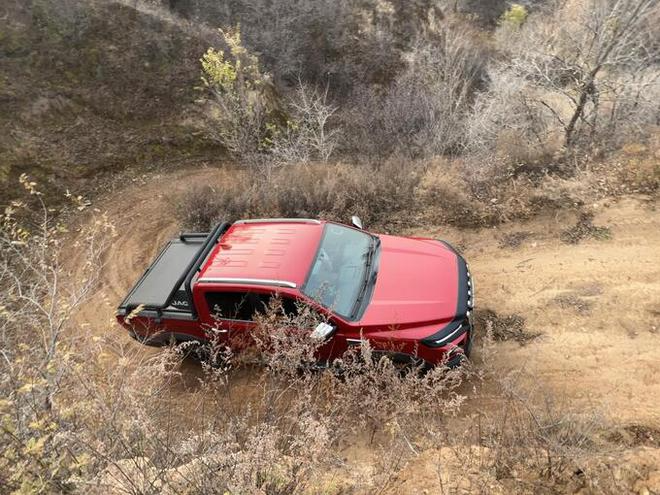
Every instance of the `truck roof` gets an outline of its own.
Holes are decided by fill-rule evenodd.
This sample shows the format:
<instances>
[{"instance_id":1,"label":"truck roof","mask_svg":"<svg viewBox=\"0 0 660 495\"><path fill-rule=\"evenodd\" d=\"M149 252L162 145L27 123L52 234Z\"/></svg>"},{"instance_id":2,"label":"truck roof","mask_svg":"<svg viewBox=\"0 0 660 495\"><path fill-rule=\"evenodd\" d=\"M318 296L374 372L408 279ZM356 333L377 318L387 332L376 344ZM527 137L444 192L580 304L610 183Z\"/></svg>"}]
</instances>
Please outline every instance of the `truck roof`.
<instances>
[{"instance_id":1,"label":"truck roof","mask_svg":"<svg viewBox=\"0 0 660 495\"><path fill-rule=\"evenodd\" d=\"M296 219L266 219L262 220L243 220L234 223L221 238L201 268L198 283L229 283L233 280L253 280L254 285L280 285L293 288L299 287L303 284L315 256L323 230L324 222L316 220Z\"/></svg>"}]
</instances>

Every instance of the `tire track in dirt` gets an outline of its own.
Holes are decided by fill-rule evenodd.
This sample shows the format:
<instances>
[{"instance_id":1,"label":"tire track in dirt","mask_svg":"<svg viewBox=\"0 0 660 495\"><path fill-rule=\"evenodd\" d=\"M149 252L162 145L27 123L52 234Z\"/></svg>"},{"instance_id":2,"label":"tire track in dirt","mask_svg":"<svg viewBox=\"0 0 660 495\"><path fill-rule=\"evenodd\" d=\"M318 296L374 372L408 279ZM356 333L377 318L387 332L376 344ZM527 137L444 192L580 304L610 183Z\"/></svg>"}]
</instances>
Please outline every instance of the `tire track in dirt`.
<instances>
[{"instance_id":1,"label":"tire track in dirt","mask_svg":"<svg viewBox=\"0 0 660 495\"><path fill-rule=\"evenodd\" d=\"M218 175L218 169L213 168L197 169L191 170L181 170L177 172L138 178L128 186L98 198L93 206L96 213L87 221L93 221L96 216L105 213L116 229L117 236L111 240L109 249L105 253L97 289L75 315L75 322L93 335L103 337L119 348L129 345L150 352L157 351L133 342L117 324L114 316L116 307L166 242L180 231L178 222L174 214L173 201L176 196L193 187L204 184ZM86 254L73 252L70 260L73 276L78 277L85 260L80 258Z\"/></svg>"}]
</instances>

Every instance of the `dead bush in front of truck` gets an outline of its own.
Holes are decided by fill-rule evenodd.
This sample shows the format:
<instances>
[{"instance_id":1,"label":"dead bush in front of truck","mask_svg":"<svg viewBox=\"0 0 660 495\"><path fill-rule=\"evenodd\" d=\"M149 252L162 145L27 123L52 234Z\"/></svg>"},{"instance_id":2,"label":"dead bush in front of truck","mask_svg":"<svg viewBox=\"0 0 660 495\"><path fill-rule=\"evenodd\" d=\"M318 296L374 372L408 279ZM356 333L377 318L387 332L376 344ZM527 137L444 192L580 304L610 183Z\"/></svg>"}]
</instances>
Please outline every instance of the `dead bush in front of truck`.
<instances>
[{"instance_id":1,"label":"dead bush in front of truck","mask_svg":"<svg viewBox=\"0 0 660 495\"><path fill-rule=\"evenodd\" d=\"M344 418L340 430L332 430L333 441L340 441L352 433L369 431L371 443L380 434L379 441L396 442L405 438L412 442L422 429L436 430L450 416L459 411L466 397L459 389L467 378L478 376L469 366L451 370L441 366L426 371L413 362L404 367L394 361L388 352L375 351L367 340L361 341L360 345L349 349L339 360L323 361L320 356L323 347L333 345L332 339L320 336L318 327L328 323L321 313L308 304L298 303L295 311L285 311L280 300L275 297L266 310L255 317L256 328L253 334L253 348L245 354L235 354L233 363L239 370L243 366L261 366L259 390L273 396L268 402L269 406L288 408L299 402L306 405L307 411L329 418Z\"/></svg>"},{"instance_id":2,"label":"dead bush in front of truck","mask_svg":"<svg viewBox=\"0 0 660 495\"><path fill-rule=\"evenodd\" d=\"M293 307L284 308L283 301L279 298L273 298L264 312L255 316L256 330L251 336L253 341L252 358L275 374L284 375L303 373L314 368L317 363L316 355L320 347L324 345L325 340L322 336L314 337L314 329L323 324L327 324L326 319L309 305L301 302L294 303Z\"/></svg>"}]
</instances>

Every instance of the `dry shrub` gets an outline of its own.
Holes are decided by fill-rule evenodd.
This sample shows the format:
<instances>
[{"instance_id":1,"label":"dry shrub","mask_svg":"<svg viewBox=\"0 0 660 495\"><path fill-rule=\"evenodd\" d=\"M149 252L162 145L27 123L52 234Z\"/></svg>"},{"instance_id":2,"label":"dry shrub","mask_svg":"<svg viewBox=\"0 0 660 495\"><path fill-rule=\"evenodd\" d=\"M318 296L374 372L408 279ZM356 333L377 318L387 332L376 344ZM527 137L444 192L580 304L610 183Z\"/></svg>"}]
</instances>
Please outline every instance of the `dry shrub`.
<instances>
[{"instance_id":1,"label":"dry shrub","mask_svg":"<svg viewBox=\"0 0 660 495\"><path fill-rule=\"evenodd\" d=\"M515 177L511 165L496 158L481 161L475 158L450 162L436 160L426 170L417 190L418 203L424 207L427 218L435 222L446 222L461 226L481 226L492 225L528 216L535 210L531 202L533 189L531 182L525 177Z\"/></svg>"},{"instance_id":2,"label":"dry shrub","mask_svg":"<svg viewBox=\"0 0 660 495\"><path fill-rule=\"evenodd\" d=\"M573 309L578 315L590 315L593 304L591 301L583 299L579 295L572 293L558 295L551 301L563 309Z\"/></svg>"},{"instance_id":3,"label":"dry shrub","mask_svg":"<svg viewBox=\"0 0 660 495\"><path fill-rule=\"evenodd\" d=\"M516 249L520 247L531 237L532 233L527 231L516 231L514 232L506 233L502 235L499 241L499 247L504 248Z\"/></svg>"},{"instance_id":4,"label":"dry shrub","mask_svg":"<svg viewBox=\"0 0 660 495\"><path fill-rule=\"evenodd\" d=\"M325 85L329 81L334 95L345 95L357 84L388 84L401 67L401 55L418 34L428 28L429 19L441 15L434 2L430 0L417 1L413 9L406 1L383 2L378 0L352 1L312 0L305 2L294 0L283 0L276 2L265 0L240 0L220 4L212 0L196 0L196 15L209 25L222 26L240 24L248 47L259 53L266 66L284 83L294 83L299 77L306 83Z\"/></svg>"},{"instance_id":5,"label":"dry shrub","mask_svg":"<svg viewBox=\"0 0 660 495\"><path fill-rule=\"evenodd\" d=\"M253 400L233 396L230 382L209 375L197 390L175 396L166 393L179 386L176 368L159 369L156 361L137 363L139 367L119 366L105 385L112 393L113 409L107 410L110 398L98 396L99 383L77 402L91 408L83 417L95 413L109 422L104 429L87 425L82 431L80 448L85 451L92 445L103 444L103 455L93 457L98 463L93 472L99 473L95 480L101 492L111 487L133 492L138 482L152 491L175 493L181 490L192 490L198 493L307 493L321 465L334 462L329 449L334 431L328 420L305 410L302 401L286 401L277 397L287 389L282 382L262 380L262 393ZM149 470L124 469L137 461L148 464ZM154 371L152 378L146 385L141 375ZM168 352L175 360L172 364L179 362L176 353ZM127 439L117 438L117 434L130 435ZM225 373L214 368L213 373L219 375ZM154 397L149 395L150 389L158 392Z\"/></svg>"},{"instance_id":6,"label":"dry shrub","mask_svg":"<svg viewBox=\"0 0 660 495\"><path fill-rule=\"evenodd\" d=\"M203 117L206 121L205 130L208 137L218 142L234 155L249 159L260 152L272 135L272 130L280 126L283 118L279 96L271 82L270 76L261 69L258 57L246 50L242 43L240 27L229 30L219 30L223 43L228 49L228 53L210 47L200 60L203 72L202 80L209 96Z\"/></svg>"},{"instance_id":7,"label":"dry shrub","mask_svg":"<svg viewBox=\"0 0 660 495\"><path fill-rule=\"evenodd\" d=\"M660 429L652 426L637 424L630 424L615 429L607 435L607 439L618 444L621 444L629 446L642 446L660 447Z\"/></svg>"},{"instance_id":8,"label":"dry shrub","mask_svg":"<svg viewBox=\"0 0 660 495\"><path fill-rule=\"evenodd\" d=\"M621 150L612 158L618 170L616 179L619 187L623 187L626 192L656 193L660 185L660 160L657 159L660 155L660 131L656 130L648 143L635 142L629 143L621 148Z\"/></svg>"},{"instance_id":9,"label":"dry shrub","mask_svg":"<svg viewBox=\"0 0 660 495\"><path fill-rule=\"evenodd\" d=\"M529 103L527 95L529 91L527 82L498 67L491 65L488 70L489 85L486 90L477 94L467 126L468 150L473 153L492 153L495 149L502 155L510 155L515 158L519 157L520 149L525 150L523 155L534 156L536 150L543 149L546 127L540 113Z\"/></svg>"},{"instance_id":10,"label":"dry shrub","mask_svg":"<svg viewBox=\"0 0 660 495\"><path fill-rule=\"evenodd\" d=\"M585 239L594 239L603 240L608 239L612 236L609 228L595 225L593 223L594 214L591 212L581 212L575 225L562 231L560 235L560 239L567 244L576 244Z\"/></svg>"},{"instance_id":11,"label":"dry shrub","mask_svg":"<svg viewBox=\"0 0 660 495\"><path fill-rule=\"evenodd\" d=\"M328 86L322 91L308 87L299 82L297 90L289 103L291 119L284 128L276 131L268 144L268 152L273 158L276 164L301 163L309 163L316 160L326 163L337 147L341 130L328 126L338 108L329 104L328 95Z\"/></svg>"},{"instance_id":12,"label":"dry shrub","mask_svg":"<svg viewBox=\"0 0 660 495\"><path fill-rule=\"evenodd\" d=\"M61 394L67 383L64 369L70 369L76 362L69 343L64 338L71 316L93 288L103 264L103 253L113 235L113 227L105 216L99 215L72 246L82 256L81 279L74 284L68 281L63 261L70 253L64 254L62 236L66 226L54 218L35 182L22 174L20 181L27 195L23 202L13 202L0 217L0 387L0 478L3 488L28 492L67 491L72 485L70 478L80 475L85 467L67 447L71 418L61 414L62 401ZM82 197L73 197L74 208L83 210L86 204Z\"/></svg>"},{"instance_id":13,"label":"dry shrub","mask_svg":"<svg viewBox=\"0 0 660 495\"><path fill-rule=\"evenodd\" d=\"M466 225L479 225L491 214L484 205L473 199L457 167L451 166L444 161L439 164L428 168L422 177L419 186L416 191L416 198L420 204L425 206L426 210L433 220L443 222Z\"/></svg>"},{"instance_id":14,"label":"dry shrub","mask_svg":"<svg viewBox=\"0 0 660 495\"><path fill-rule=\"evenodd\" d=\"M231 187L223 186L218 187L206 186L183 194L175 203L176 212L185 228L206 229L220 219L229 220L253 217L318 217L345 222L357 213L368 225L384 225L392 221L395 215L409 206L417 180L416 174L397 161L390 160L379 166L374 165L352 166L344 164L316 164L293 166L275 170L270 177L265 177L254 169L239 171L231 179Z\"/></svg>"},{"instance_id":15,"label":"dry shrub","mask_svg":"<svg viewBox=\"0 0 660 495\"><path fill-rule=\"evenodd\" d=\"M281 375L295 375L302 371L309 370L318 364L316 354L323 344L322 340L310 338L309 334L315 329L317 325L327 321L324 317L308 305L301 303L296 303L295 314L285 312L281 300L274 297L270 302L268 310L264 313L255 316L256 328L252 335L258 363L265 366L270 370ZM245 362L244 357L241 362Z\"/></svg>"},{"instance_id":16,"label":"dry shrub","mask_svg":"<svg viewBox=\"0 0 660 495\"><path fill-rule=\"evenodd\" d=\"M428 212L430 218L463 226L487 226L527 218L544 211L573 210L580 214L584 206L596 203L601 199L615 197L633 192L656 193L660 180L660 174L654 154L654 144L639 146L634 154L630 149L625 155L623 151L613 156L573 155L559 159L554 157L548 162L540 161L514 164L508 158L474 156L448 163L437 160L426 169L426 174L420 182L417 192L423 194L419 201L426 207L440 206ZM604 229L590 231L599 238L605 238L608 234Z\"/></svg>"},{"instance_id":17,"label":"dry shrub","mask_svg":"<svg viewBox=\"0 0 660 495\"><path fill-rule=\"evenodd\" d=\"M112 488L132 493L161 491L173 493L184 488L204 493L308 493L324 490L327 470L341 470L342 461L334 451L337 445L367 431L385 446L413 443L421 428L433 428L459 409L465 399L458 389L466 371L437 369L423 375L412 372L404 374L386 358L373 359L368 344L334 365L334 372L320 373L309 367L315 343L310 345L308 334L317 319L301 310L296 317L284 317L275 304L258 322L257 345L266 368L250 368L249 384L240 386L240 375L246 371L239 357L234 362L237 368L206 366L200 385L182 390L179 354L167 349L153 358L121 354L100 368L93 358L86 365L82 355L79 368L65 371L72 384L91 373L96 378L67 393L62 402L66 414L76 419L69 427L69 446L77 456L86 458L86 469L71 486L91 482L101 493ZM377 468L367 483L387 483L388 477ZM89 347L92 352L107 352L102 341ZM385 462L383 471L392 466Z\"/></svg>"},{"instance_id":18,"label":"dry shrub","mask_svg":"<svg viewBox=\"0 0 660 495\"><path fill-rule=\"evenodd\" d=\"M532 479L546 490L557 489L572 482L576 473L583 477L585 484L590 477L590 470L601 454L608 446L599 440L599 433L605 429L606 423L603 417L594 411L578 413L564 403L559 403L546 391L526 388L519 382L520 376L508 375L499 382L504 402L494 414L481 422L481 444L491 449L493 468L497 479L509 481L523 490L527 480Z\"/></svg>"},{"instance_id":19,"label":"dry shrub","mask_svg":"<svg viewBox=\"0 0 660 495\"><path fill-rule=\"evenodd\" d=\"M325 319L310 306L299 304L297 314L285 314L278 299L274 299L265 314L256 316L257 327L254 333L254 346L261 365L265 365L268 371L267 381L285 380L288 400L308 400L307 410L329 417L342 419L342 431L335 431L337 441L350 431L357 433L367 427L372 437L378 432L389 433L395 439L402 435L411 438L416 437L420 428L431 428L443 422L444 417L458 412L466 397L458 389L471 371L467 366L451 370L441 366L423 372L418 366L413 365L402 367L396 364L384 354L373 350L366 339L358 348L347 351L342 357L331 362L317 362L317 352L325 343L310 338L311 331ZM239 356L235 363L246 363ZM324 373L317 373L324 368Z\"/></svg>"},{"instance_id":20,"label":"dry shrub","mask_svg":"<svg viewBox=\"0 0 660 495\"><path fill-rule=\"evenodd\" d=\"M280 167L265 175L258 169L235 170L222 175L220 185L196 188L176 198L174 204L177 217L185 228L207 229L219 220L266 217L316 217L345 222L354 214L360 215L369 228L393 229L411 217L418 223L448 223L465 227L489 226L530 217L543 211L553 211L558 209L579 211L585 204L592 204L600 199L636 191L652 193L657 190L659 178L657 163L648 147L634 155L622 158L575 157L552 166L553 172L547 169L513 165L506 159L495 157L409 161L392 158L380 164L315 163Z\"/></svg>"},{"instance_id":21,"label":"dry shrub","mask_svg":"<svg viewBox=\"0 0 660 495\"><path fill-rule=\"evenodd\" d=\"M329 129L327 124L337 109L328 103L328 91L320 92L306 86L299 80L298 89L290 98L283 97L273 83L270 75L263 72L258 57L244 47L239 26L233 29L220 32L223 42L229 49L229 53L211 48L202 56L203 81L208 97L199 116L200 131L208 138L217 142L242 162L260 166L269 174L274 166L285 163L307 163L315 159L326 162L335 149L337 129Z\"/></svg>"},{"instance_id":22,"label":"dry shrub","mask_svg":"<svg viewBox=\"0 0 660 495\"><path fill-rule=\"evenodd\" d=\"M401 2L331 3L319 0L302 9L295 1L247 7L238 2L216 12L226 25L241 19L246 47L238 42L239 54L254 62L241 65L258 67L248 47L274 69L274 77L254 86L276 100L260 125L250 153L237 153L242 161L258 165L259 172L247 171L231 194L219 189L196 192L181 201L185 225L205 227L216 217L263 216L318 216L344 221L355 212L377 226L388 225L405 214L435 222L447 222L464 226L483 226L524 218L548 208L574 208L603 194L656 191L658 183L657 161L647 155L616 164L617 174L604 169L590 169L602 149L612 150L615 135L619 144L621 131L643 130L643 138L651 136L657 120L657 107L652 105L657 71L652 65L654 51L638 49L653 31L652 21L658 11L649 0L642 1L638 13L626 12L627 1L616 5L600 0L581 5L545 6L529 11L515 5L503 16L496 38L502 56L493 61L491 39L464 19L436 17L440 13L432 2L416 3L413 16ZM327 161L333 152L368 164L351 169L341 164L319 169L312 161ZM589 47L590 25L602 36L594 50L575 51L573 38ZM609 19L631 20L629 32L609 31ZM256 12L271 12L280 22L276 33L270 20L254 17ZM437 162L440 155L463 155L450 164ZM394 164L393 156L418 160L413 164ZM221 76L234 66L220 59ZM621 58L603 61L611 56L609 45ZM378 157L390 158L385 164L373 164ZM374 60L389 61L376 70ZM248 97L246 109L258 110ZM225 99L232 91L214 91ZM337 28L338 19L345 23L343 30ZM290 91L297 80L299 92ZM361 70L364 81L355 77ZM291 68L298 67L295 79Z\"/></svg>"},{"instance_id":23,"label":"dry shrub","mask_svg":"<svg viewBox=\"0 0 660 495\"><path fill-rule=\"evenodd\" d=\"M647 156L640 158L635 157L627 159L622 165L620 172L620 185L624 187L626 192L637 193L656 193L660 185L660 161L656 158Z\"/></svg>"},{"instance_id":24,"label":"dry shrub","mask_svg":"<svg viewBox=\"0 0 660 495\"><path fill-rule=\"evenodd\" d=\"M414 367L403 370L387 357L373 351L367 341L363 341L360 350L354 354L349 353L333 365L339 373L339 379L334 379L326 389L331 399L338 404L343 403L342 415L356 422L363 428L368 428L372 440L377 433L388 434L393 438L416 439L422 431L428 432L436 429L445 422L446 417L457 414L466 399L460 388L464 380L471 375L471 370L466 366L451 370L439 365L424 374Z\"/></svg>"},{"instance_id":25,"label":"dry shrub","mask_svg":"<svg viewBox=\"0 0 660 495\"><path fill-rule=\"evenodd\" d=\"M174 207L176 214L185 228L202 231L207 230L220 221L241 218L254 215L251 210L254 202L251 186L244 179L243 172L237 172L231 177L225 177L223 182L228 186L218 187L208 185L194 188L175 199Z\"/></svg>"},{"instance_id":26,"label":"dry shrub","mask_svg":"<svg viewBox=\"0 0 660 495\"><path fill-rule=\"evenodd\" d=\"M252 162L267 155L274 161L289 163L311 159L326 161L335 149L347 156L370 159L395 155L415 158L461 152L466 144L466 124L476 91L484 85L488 55L486 35L466 21L441 22L442 14L435 3L428 0L417 2L413 10L404 2L369 0L359 3L316 0L303 6L297 1L250 3L249 7L239 2L226 6L218 26L241 25L241 32L222 34L231 55L210 48L203 59L204 80L213 97L203 110L204 134L223 145L243 162ZM270 12L279 20L273 26L265 12ZM261 69L262 62L272 70L272 77ZM344 138L334 139L340 129ZM325 88L324 92L312 88Z\"/></svg>"},{"instance_id":27,"label":"dry shrub","mask_svg":"<svg viewBox=\"0 0 660 495\"><path fill-rule=\"evenodd\" d=\"M611 155L592 155L567 157L557 169L559 173L545 175L536 185L534 193L536 200L550 204L557 208L564 208L568 205L576 207L595 202L599 199L633 193L655 194L660 184L660 170L657 159L658 149L657 137L644 143L631 143Z\"/></svg>"},{"instance_id":28,"label":"dry shrub","mask_svg":"<svg viewBox=\"0 0 660 495\"><path fill-rule=\"evenodd\" d=\"M432 30L423 38L418 39L404 57L404 67L391 84L386 87L379 86L359 88L348 103L343 122L346 129L347 149L352 155L365 155L371 157L396 155L414 158L421 158L460 152L465 147L466 121L475 92L483 82L485 75L486 52L479 40L478 34L467 25L446 25L441 29Z\"/></svg>"},{"instance_id":29,"label":"dry shrub","mask_svg":"<svg viewBox=\"0 0 660 495\"><path fill-rule=\"evenodd\" d=\"M517 168L525 170L532 173L541 171L558 162L557 157L561 157L561 144L556 138L556 136L549 136L541 142L529 139L521 132L514 130L508 130L504 129L498 133L494 147L494 154L502 160L511 164Z\"/></svg>"},{"instance_id":30,"label":"dry shrub","mask_svg":"<svg viewBox=\"0 0 660 495\"><path fill-rule=\"evenodd\" d=\"M499 315L494 311L489 309L477 310L475 316L477 328L488 334L495 341L506 341L513 340L523 345L541 335L540 333L529 331L526 327L524 318L517 314L503 315Z\"/></svg>"}]
</instances>

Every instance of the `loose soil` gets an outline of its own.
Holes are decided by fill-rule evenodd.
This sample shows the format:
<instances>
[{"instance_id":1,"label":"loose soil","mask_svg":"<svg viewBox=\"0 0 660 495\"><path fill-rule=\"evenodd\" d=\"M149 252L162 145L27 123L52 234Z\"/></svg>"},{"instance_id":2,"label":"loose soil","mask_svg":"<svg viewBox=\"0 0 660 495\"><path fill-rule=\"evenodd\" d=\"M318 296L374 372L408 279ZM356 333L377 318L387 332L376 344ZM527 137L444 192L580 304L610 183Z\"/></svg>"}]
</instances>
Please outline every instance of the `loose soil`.
<instances>
[{"instance_id":1,"label":"loose soil","mask_svg":"<svg viewBox=\"0 0 660 495\"><path fill-rule=\"evenodd\" d=\"M464 230L442 226L411 227L398 233L444 239L462 247L475 281L479 322L492 321L491 326L499 332L490 361L503 374L522 367L535 383L578 407L602 409L629 444L656 448L656 437L660 424L660 236L660 218L650 198L639 195L593 205L593 224L608 228L608 237L583 236L578 244L567 244L563 238L567 226L576 225L581 217L574 212L558 212L496 228ZM101 337L108 343L103 354L118 355L129 352L147 357L160 351L135 344L114 320L114 309L165 242L180 230L172 208L177 195L200 184L219 184L226 179L226 170L210 167L138 178L126 187L94 200L93 211L106 212L115 224L118 234L107 253L99 287L75 317L83 339L88 336ZM477 388L477 396L468 403L466 415L497 405L487 382ZM426 469L435 469L422 463L400 471L401 491L416 494L421 485L412 481ZM367 446L351 446L344 454L349 460L355 455L364 461L370 458ZM200 373L194 363L185 363L183 371L192 387ZM520 232L525 232L525 240L512 248L504 240ZM249 390L250 370L239 375L238 389ZM70 259L73 277L83 260L75 253ZM474 360L479 367L481 348L477 341ZM422 453L431 460L444 453ZM178 392L185 394L185 380Z\"/></svg>"}]
</instances>

